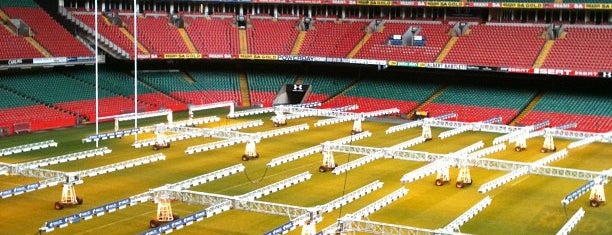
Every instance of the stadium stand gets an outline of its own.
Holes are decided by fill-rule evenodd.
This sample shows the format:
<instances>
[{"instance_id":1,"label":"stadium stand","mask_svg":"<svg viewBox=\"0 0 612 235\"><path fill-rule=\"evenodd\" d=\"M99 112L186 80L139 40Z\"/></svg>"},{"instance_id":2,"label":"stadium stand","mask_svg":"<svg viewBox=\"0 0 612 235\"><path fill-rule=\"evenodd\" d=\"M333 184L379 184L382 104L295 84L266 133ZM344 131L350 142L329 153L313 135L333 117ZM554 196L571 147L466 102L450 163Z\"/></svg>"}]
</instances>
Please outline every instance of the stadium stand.
<instances>
[{"instance_id":1,"label":"stadium stand","mask_svg":"<svg viewBox=\"0 0 612 235\"><path fill-rule=\"evenodd\" d=\"M351 75L347 74L339 74L341 73L332 74L326 73L328 74L313 73L315 74L304 74L303 79L302 85L303 84L311 85L312 89L312 93L306 98L306 102L323 102L339 94L343 91L350 87L354 82L355 84L355 79Z\"/></svg>"},{"instance_id":2,"label":"stadium stand","mask_svg":"<svg viewBox=\"0 0 612 235\"><path fill-rule=\"evenodd\" d=\"M398 108L402 114L407 113L415 108L429 97L440 88L440 85L426 82L415 82L403 80L402 78L384 78L386 79L368 80L363 80L359 82L353 87L345 93L330 100L323 105L325 107L335 107L358 104L360 108L352 112L365 112L390 108Z\"/></svg>"},{"instance_id":3,"label":"stadium stand","mask_svg":"<svg viewBox=\"0 0 612 235\"><path fill-rule=\"evenodd\" d=\"M39 51L26 41L24 37L15 34L8 29L4 27L0 27L0 59L12 59L33 58L37 58L44 57Z\"/></svg>"},{"instance_id":4,"label":"stadium stand","mask_svg":"<svg viewBox=\"0 0 612 235\"><path fill-rule=\"evenodd\" d=\"M6 14L12 18L18 18L22 20L30 27L33 32L33 38L37 41L48 51L54 56L59 57L65 56L67 57L90 56L94 54L85 45L80 42L58 23L41 8L4 7L2 9Z\"/></svg>"},{"instance_id":5,"label":"stadium stand","mask_svg":"<svg viewBox=\"0 0 612 235\"><path fill-rule=\"evenodd\" d=\"M100 15L98 17L98 29L99 33L110 40L118 46L130 54L130 58L133 58L134 54L133 50L134 46L133 41L126 37L120 30L120 26L110 24L104 16ZM89 13L73 12L73 15L78 19L93 29L95 26L95 18L93 14ZM143 51L138 52L143 54Z\"/></svg>"},{"instance_id":6,"label":"stadium stand","mask_svg":"<svg viewBox=\"0 0 612 235\"><path fill-rule=\"evenodd\" d=\"M46 105L52 106L79 116L84 117L91 121L95 121L95 91L94 86L68 77L59 73L52 72L45 73L19 74L2 81L3 86L8 88L23 96L28 97ZM133 101L127 98L116 95L104 90L100 90L99 95L99 115L103 116L115 115L134 111ZM141 108L147 110L153 110L153 107L146 105Z\"/></svg>"},{"instance_id":7,"label":"stadium stand","mask_svg":"<svg viewBox=\"0 0 612 235\"><path fill-rule=\"evenodd\" d=\"M106 69L100 69L98 81L100 89L128 98L132 100L135 99L134 92L134 83L133 76L123 72ZM138 101L146 105L154 106L159 109L165 109L167 108L176 111L187 110L187 105L164 94L155 90L139 81L137 84L138 96ZM92 69L81 69L79 70L71 70L66 72L68 75L78 79L91 85L95 85L95 71Z\"/></svg>"},{"instance_id":8,"label":"stadium stand","mask_svg":"<svg viewBox=\"0 0 612 235\"><path fill-rule=\"evenodd\" d=\"M27 125L30 131L34 131L72 126L76 124L76 117L66 112L43 105L4 89L0 88L0 128L6 130L6 134L11 134L15 133L15 126L23 125Z\"/></svg>"},{"instance_id":9,"label":"stadium stand","mask_svg":"<svg viewBox=\"0 0 612 235\"><path fill-rule=\"evenodd\" d=\"M190 53L190 52L180 35L176 27L170 24L168 18L164 15L159 15L157 14L153 16L146 16L138 19L137 23L138 25L138 41L146 47L151 54L157 54L161 55L165 54L186 53ZM122 15L121 18L127 25L127 30L134 36L133 19L128 15Z\"/></svg>"},{"instance_id":10,"label":"stadium stand","mask_svg":"<svg viewBox=\"0 0 612 235\"><path fill-rule=\"evenodd\" d=\"M173 72L149 72L139 74L139 78L146 84L186 104L201 104L225 101L231 100L240 103L240 98L238 80L238 74L230 72L197 72L193 71L189 74L172 71Z\"/></svg>"},{"instance_id":11,"label":"stadium stand","mask_svg":"<svg viewBox=\"0 0 612 235\"><path fill-rule=\"evenodd\" d=\"M367 22L363 21L344 21L340 22L332 21L316 20L313 29L310 29L307 33L299 53L300 55L319 56L341 58L346 57L364 35Z\"/></svg>"},{"instance_id":12,"label":"stadium stand","mask_svg":"<svg viewBox=\"0 0 612 235\"><path fill-rule=\"evenodd\" d=\"M548 56L543 65L544 68L571 69L579 69L595 71L608 70L612 70L612 47L609 45L612 40L612 28L588 28L566 27L567 36L556 40Z\"/></svg>"},{"instance_id":13,"label":"stadium stand","mask_svg":"<svg viewBox=\"0 0 612 235\"><path fill-rule=\"evenodd\" d=\"M35 8L39 6L32 0L2 0L4 1L0 1L0 7L31 7Z\"/></svg>"},{"instance_id":14,"label":"stadium stand","mask_svg":"<svg viewBox=\"0 0 612 235\"><path fill-rule=\"evenodd\" d=\"M491 118L501 116L504 123L509 123L528 103L535 96L536 92L531 90L493 87L469 86L452 85L446 88L446 90L433 100L432 103L425 105L420 111L428 111L430 116L437 116L453 112L458 114L456 120L470 122L482 121Z\"/></svg>"},{"instance_id":15,"label":"stadium stand","mask_svg":"<svg viewBox=\"0 0 612 235\"><path fill-rule=\"evenodd\" d=\"M211 103L225 101L233 101L239 104L241 101L239 80L237 72L227 71L188 71L188 73L194 81L193 85L197 87L199 93L204 93L199 99L204 103ZM190 96L189 92L184 92L183 96ZM197 101L197 97L191 99Z\"/></svg>"},{"instance_id":16,"label":"stadium stand","mask_svg":"<svg viewBox=\"0 0 612 235\"><path fill-rule=\"evenodd\" d=\"M545 120L549 120L551 126L556 126L572 122L576 122L578 124L575 130L595 132L606 132L612 130L612 103L608 94L592 93L588 94L569 91L553 91L545 94L531 112L518 121L522 125L528 125L540 122Z\"/></svg>"},{"instance_id":17,"label":"stadium stand","mask_svg":"<svg viewBox=\"0 0 612 235\"><path fill-rule=\"evenodd\" d=\"M377 59L386 60L410 61L433 62L447 42L451 36L447 34L452 25L444 24L430 24L408 23L391 23L385 23L383 31L374 34L356 55L355 58ZM426 36L426 46L412 46L388 45L387 42L390 36L395 35L403 35L410 26L421 27L419 35Z\"/></svg>"},{"instance_id":18,"label":"stadium stand","mask_svg":"<svg viewBox=\"0 0 612 235\"><path fill-rule=\"evenodd\" d=\"M460 36L457 42L442 62L453 63L502 67L531 68L542 47L546 40L540 36L546 27L544 26L479 25L472 27L471 32L467 35Z\"/></svg>"},{"instance_id":19,"label":"stadium stand","mask_svg":"<svg viewBox=\"0 0 612 235\"><path fill-rule=\"evenodd\" d=\"M294 84L296 80L296 75L294 74L279 71L279 72L248 71L247 74L249 91L251 99L251 104L255 106L260 105L264 107L271 107L274 100L281 87L285 84Z\"/></svg>"},{"instance_id":20,"label":"stadium stand","mask_svg":"<svg viewBox=\"0 0 612 235\"><path fill-rule=\"evenodd\" d=\"M184 18L186 24L185 29L197 50L204 55L211 57L211 54L222 55L235 55L239 54L239 46L238 31L232 24L232 18L212 18L210 19L202 17L194 17L187 15Z\"/></svg>"},{"instance_id":21,"label":"stadium stand","mask_svg":"<svg viewBox=\"0 0 612 235\"><path fill-rule=\"evenodd\" d=\"M248 46L248 50L250 54L261 54L284 55L289 55L295 42L297 35L300 32L295 28L298 23L298 20L283 20L273 21L270 19L261 19L251 18L252 27L247 28Z\"/></svg>"}]
</instances>

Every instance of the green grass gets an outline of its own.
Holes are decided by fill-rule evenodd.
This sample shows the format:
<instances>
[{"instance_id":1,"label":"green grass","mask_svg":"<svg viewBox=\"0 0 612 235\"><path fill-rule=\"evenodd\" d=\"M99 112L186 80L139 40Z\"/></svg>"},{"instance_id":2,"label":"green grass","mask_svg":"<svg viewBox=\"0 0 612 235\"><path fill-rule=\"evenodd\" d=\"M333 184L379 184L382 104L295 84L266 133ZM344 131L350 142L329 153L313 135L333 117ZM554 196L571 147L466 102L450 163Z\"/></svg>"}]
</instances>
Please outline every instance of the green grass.
<instances>
[{"instance_id":1,"label":"green grass","mask_svg":"<svg viewBox=\"0 0 612 235\"><path fill-rule=\"evenodd\" d=\"M317 154L266 170L266 164L273 158L348 135L353 123L346 123L314 128L315 117L289 121L290 125L308 123L311 127L307 132L290 134L263 140L256 146L261 159L245 162L240 161L240 157L244 151L244 144L191 155L184 155L184 150L189 146L216 141L212 138L197 138L173 143L171 148L159 151L167 156L166 160L84 179L84 184L76 186L77 195L84 197L84 204L59 211L53 209L53 203L60 199L61 185L0 200L0 234L35 234L43 223L147 191L152 188L176 182L240 163L246 165L246 173L241 173L195 187L189 190L230 195L239 195L306 171L313 173L312 179L264 197L259 200L303 206L321 205L376 180L384 182L383 188L355 201L340 209L324 215L324 220L316 226L319 230L333 223L344 214L353 212L402 187L409 189L409 194L369 216L369 220L433 229L443 227L487 195L493 198L492 204L461 228L462 232L476 234L552 234L557 232L571 215L583 206L587 213L571 234L612 234L612 209L608 204L598 208L589 208L586 194L563 209L560 202L564 196L585 183L584 181L532 175L524 176L486 194L476 192L480 185L508 173L475 168L470 169L475 184L460 190L451 185L436 188L433 175L405 185L399 182L402 175L427 163L384 159L378 160L338 176L329 173L318 173L317 169L321 163L322 154ZM95 132L93 124L81 127L13 136L0 139L0 148L52 139L59 143L59 147L1 157L0 162L19 163L95 148L93 143L81 144L81 139ZM51 234L137 234L148 229L148 221L155 215L156 207L155 203L144 203L57 230ZM288 221L286 217L236 210L231 210L175 232L174 234L262 234ZM101 141L100 146L106 146L114 151L110 154L47 167L54 170L68 171L84 170L156 153L149 148L135 149L131 147L134 137ZM611 148L609 144L592 144L569 152L569 157L550 164L554 166L599 171L612 167ZM469 132L442 140L438 139L415 146L410 149L440 153L450 153L483 139L487 147L498 134ZM379 147L390 146L421 135L420 127L388 135L383 132L393 124L364 122L363 129L373 132L373 136L350 144ZM528 141L528 151L515 153L511 148L487 157L514 161L531 162L548 155L539 152L544 138L536 138ZM265 126L243 130L250 133L274 129L266 114L255 117L243 118L204 125L206 127L216 127L247 120L262 118ZM18 176L0 176L0 190L38 181L37 179ZM183 216L202 209L207 206L174 202L173 210ZM357 159L361 155L334 153L336 162L340 164ZM222 118L227 110L217 110L209 112L197 112L198 116L217 115ZM163 118L139 121L139 126L162 122ZM555 139L558 150L563 148L572 141ZM104 131L112 131L113 123L104 123L99 127ZM452 168L451 179L456 178L459 170ZM130 128L132 122L121 122L122 128ZM184 113L175 114L175 119L186 118ZM138 139L151 138L152 134L142 134ZM433 136L445 130L433 128ZM290 234L299 234L299 229Z\"/></svg>"}]
</instances>

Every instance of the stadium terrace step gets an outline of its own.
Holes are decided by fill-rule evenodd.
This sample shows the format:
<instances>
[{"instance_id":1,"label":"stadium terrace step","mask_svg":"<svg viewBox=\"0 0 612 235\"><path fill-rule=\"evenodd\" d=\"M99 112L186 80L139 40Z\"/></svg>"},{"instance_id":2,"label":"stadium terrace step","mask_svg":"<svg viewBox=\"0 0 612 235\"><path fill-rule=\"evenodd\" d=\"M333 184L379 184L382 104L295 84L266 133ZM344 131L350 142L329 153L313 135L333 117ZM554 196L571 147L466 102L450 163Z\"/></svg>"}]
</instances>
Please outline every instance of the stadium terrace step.
<instances>
[{"instance_id":1,"label":"stadium terrace step","mask_svg":"<svg viewBox=\"0 0 612 235\"><path fill-rule=\"evenodd\" d=\"M291 55L298 55L304 41L306 36L306 31L300 31L300 32L297 36L295 43L291 52Z\"/></svg>"},{"instance_id":2,"label":"stadium terrace step","mask_svg":"<svg viewBox=\"0 0 612 235\"><path fill-rule=\"evenodd\" d=\"M347 57L348 58L352 58L356 55L372 36L372 33L366 33L363 37L349 53Z\"/></svg>"},{"instance_id":3,"label":"stadium terrace step","mask_svg":"<svg viewBox=\"0 0 612 235\"><path fill-rule=\"evenodd\" d=\"M542 48L542 49L539 54L534 63L533 68L541 68L549 54L555 42L555 40L548 40L544 45Z\"/></svg>"}]
</instances>

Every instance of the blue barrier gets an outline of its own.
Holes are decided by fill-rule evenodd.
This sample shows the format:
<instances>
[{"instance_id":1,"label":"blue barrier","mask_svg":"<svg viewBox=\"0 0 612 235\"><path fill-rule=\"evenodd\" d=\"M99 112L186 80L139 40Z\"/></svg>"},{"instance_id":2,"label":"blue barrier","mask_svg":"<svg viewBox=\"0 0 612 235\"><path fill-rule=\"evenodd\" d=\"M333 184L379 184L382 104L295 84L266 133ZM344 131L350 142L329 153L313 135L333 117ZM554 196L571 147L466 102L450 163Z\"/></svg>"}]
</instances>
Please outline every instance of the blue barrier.
<instances>
[{"instance_id":1,"label":"blue barrier","mask_svg":"<svg viewBox=\"0 0 612 235\"><path fill-rule=\"evenodd\" d=\"M21 194L26 192L30 192L39 189L41 186L42 185L38 182L34 183L20 186L0 192L0 197L3 198L11 197L12 196Z\"/></svg>"},{"instance_id":2,"label":"blue barrier","mask_svg":"<svg viewBox=\"0 0 612 235\"><path fill-rule=\"evenodd\" d=\"M189 215L183 218L167 223L160 225L159 227L150 229L140 234L141 235L155 235L165 233L174 229L179 228L177 227L187 226L191 224L195 221L199 221L206 217L206 212L207 211L203 210Z\"/></svg>"},{"instance_id":3,"label":"blue barrier","mask_svg":"<svg viewBox=\"0 0 612 235\"><path fill-rule=\"evenodd\" d=\"M290 231L294 226L293 222L291 221L290 221L286 223L267 232L263 234L266 235L276 235L283 234L283 232L288 231Z\"/></svg>"},{"instance_id":4,"label":"blue barrier","mask_svg":"<svg viewBox=\"0 0 612 235\"><path fill-rule=\"evenodd\" d=\"M45 223L44 227L46 227L50 229L56 227L63 227L68 225L68 223L77 223L81 220L86 220L90 219L95 215L99 216L104 214L106 212L111 212L117 209L121 204L124 208L126 204L129 205L131 199L127 198L129 199L125 199L115 202L114 202L85 211L79 212L75 214Z\"/></svg>"},{"instance_id":5,"label":"blue barrier","mask_svg":"<svg viewBox=\"0 0 612 235\"><path fill-rule=\"evenodd\" d=\"M580 187L566 196L562 201L562 205L564 206L568 204L572 201L576 199L587 192L589 189L593 187L595 183L594 180L592 180Z\"/></svg>"}]
</instances>

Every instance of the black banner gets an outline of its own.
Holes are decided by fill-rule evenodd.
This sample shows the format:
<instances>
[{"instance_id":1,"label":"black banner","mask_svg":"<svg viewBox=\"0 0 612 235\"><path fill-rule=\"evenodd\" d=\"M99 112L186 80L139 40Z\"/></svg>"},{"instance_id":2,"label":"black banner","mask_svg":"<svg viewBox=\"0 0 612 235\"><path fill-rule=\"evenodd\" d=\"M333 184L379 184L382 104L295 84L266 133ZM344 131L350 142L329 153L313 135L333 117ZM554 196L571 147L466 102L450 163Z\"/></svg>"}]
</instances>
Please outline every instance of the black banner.
<instances>
[{"instance_id":1,"label":"black banner","mask_svg":"<svg viewBox=\"0 0 612 235\"><path fill-rule=\"evenodd\" d=\"M295 84L286 84L286 91L288 98L288 100L290 104L300 104L303 99L310 86L311 85Z\"/></svg>"}]
</instances>

